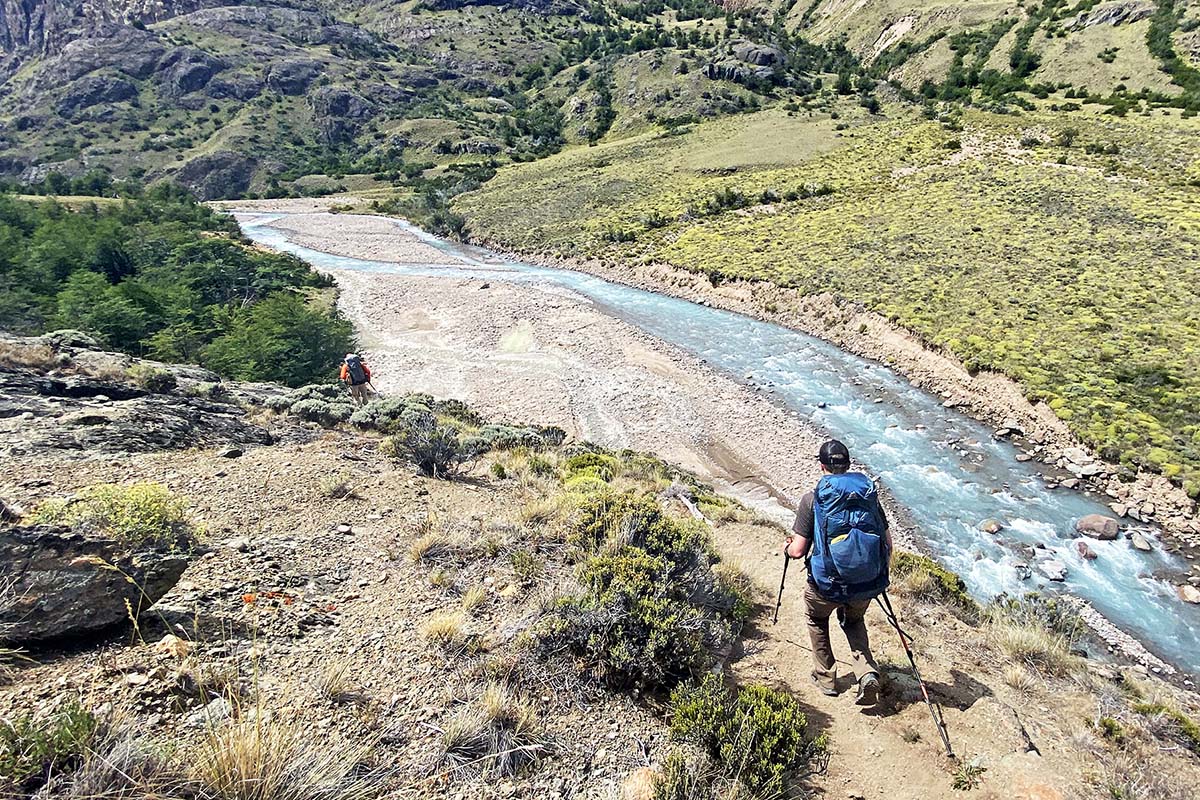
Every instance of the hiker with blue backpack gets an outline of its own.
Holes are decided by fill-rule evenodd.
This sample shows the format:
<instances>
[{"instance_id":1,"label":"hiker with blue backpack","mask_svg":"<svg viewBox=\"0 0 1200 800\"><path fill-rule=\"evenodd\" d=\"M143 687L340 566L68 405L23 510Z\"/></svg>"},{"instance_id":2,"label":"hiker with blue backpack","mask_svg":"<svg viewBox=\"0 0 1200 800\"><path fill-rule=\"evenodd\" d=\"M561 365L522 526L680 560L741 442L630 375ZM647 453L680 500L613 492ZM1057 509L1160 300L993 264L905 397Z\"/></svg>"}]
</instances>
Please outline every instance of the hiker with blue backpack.
<instances>
[{"instance_id":1,"label":"hiker with blue backpack","mask_svg":"<svg viewBox=\"0 0 1200 800\"><path fill-rule=\"evenodd\" d=\"M835 612L852 651L854 671L858 679L857 705L874 706L880 693L879 675L872 655L864 617L871 600L887 589L892 542L887 521L873 481L863 473L850 471L850 452L842 442L832 439L821 446L818 457L824 473L815 490L805 494L801 500L791 534L784 545L786 558L806 558L808 577L805 590L806 615L814 662L812 679L826 696L837 696L836 663L830 642L829 619Z\"/></svg>"},{"instance_id":2,"label":"hiker with blue backpack","mask_svg":"<svg viewBox=\"0 0 1200 800\"><path fill-rule=\"evenodd\" d=\"M370 401L376 393L371 382L371 370L358 354L348 353L345 358L341 367L339 376L342 381L348 384L352 400L357 405L363 405Z\"/></svg>"}]
</instances>

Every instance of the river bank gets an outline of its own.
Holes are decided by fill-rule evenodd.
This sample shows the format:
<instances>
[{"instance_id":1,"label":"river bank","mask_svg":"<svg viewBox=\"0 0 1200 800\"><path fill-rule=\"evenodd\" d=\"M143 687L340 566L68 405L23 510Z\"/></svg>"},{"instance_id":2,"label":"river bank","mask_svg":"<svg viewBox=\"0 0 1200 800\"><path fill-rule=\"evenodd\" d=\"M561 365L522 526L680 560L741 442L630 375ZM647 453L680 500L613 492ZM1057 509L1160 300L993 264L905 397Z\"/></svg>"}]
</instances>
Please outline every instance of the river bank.
<instances>
[{"instance_id":1,"label":"river bank","mask_svg":"<svg viewBox=\"0 0 1200 800\"><path fill-rule=\"evenodd\" d=\"M1195 502L1163 476L1142 469L1135 474L1106 462L1067 427L1046 404L1029 402L1017 382L997 372L970 373L957 358L929 347L911 332L854 303L828 294L811 296L767 282L737 280L713 285L706 276L663 264L627 264L575 258L549 253L514 252L501 243L478 240L471 243L506 256L547 267L578 271L634 287L742 314L820 338L850 353L879 362L905 377L913 386L944 398L943 406L959 410L994 427L996 438L1008 439L1019 452L1018 460L1043 463L1048 488L1089 491L1105 498L1114 516L1161 527L1186 558L1194 562L1200 554L1200 513Z\"/></svg>"},{"instance_id":2,"label":"river bank","mask_svg":"<svg viewBox=\"0 0 1200 800\"><path fill-rule=\"evenodd\" d=\"M944 403L988 424L1020 450L1019 460L1035 460L1043 465L1048 487L1093 492L1104 499L1115 516L1162 527L1170 543L1195 564L1200 553L1200 517L1196 503L1164 477L1142 470L1135 475L1108 463L1075 436L1047 405L1029 403L1019 384L1004 375L991 372L970 373L957 358L928 346L911 332L858 305L829 295L810 296L766 282L728 281L715 286L703 275L662 264L628 264L576 258L548 252L513 252L501 242L477 240L473 244L528 263L586 273L611 281L750 316L823 339L846 351L885 364L919 388L944 398ZM347 215L346 222L354 232L349 236L316 230L296 231L297 241L318 250L360 258L408 262L440 252L421 243L399 246ZM370 213L365 202L355 198L277 200L225 205L266 211L304 213L340 208Z\"/></svg>"},{"instance_id":3,"label":"river bank","mask_svg":"<svg viewBox=\"0 0 1200 800\"><path fill-rule=\"evenodd\" d=\"M461 251L378 216L311 216L268 220L281 244L309 248L306 256L322 270L347 273L341 305L367 334L364 340L369 355L405 373L406 384L398 389L457 395L499 412L503 417L557 420L580 438L652 450L717 482L761 509L764 506L777 512L771 516L786 522L786 513L772 496L772 486L782 488L774 494L793 497L814 483L817 466L799 454L810 451L821 436L794 393L787 404L777 401L773 382L740 371L709 368L705 356L709 345L683 344L672 330L636 316L613 313L622 303L603 291L598 296L586 279L558 278L572 273L514 269L484 252ZM969 557L973 551L976 563L995 563L1002 573L1014 555L1019 560L1046 558L1045 534L1057 530L1061 538L1073 516L1028 540L1028 522L1016 520L1025 533L1016 536L1042 549L1025 550L1006 545L987 557L996 561L977 562L981 556L974 547L951 560L958 569L975 572ZM848 382L867 385L867 409L871 402L916 403L912 390L902 381L885 391L879 367L860 360ZM679 381L674 374L649 377L666 378L667 390L653 386L645 373L646 360L630 357L630 338L658 355L660 364L690 365L701 381ZM734 331L757 324L747 315L727 317L735 323L718 340L708 340L722 352L740 352L755 345ZM975 515L988 505L975 502L952 503L942 523L972 527L981 520L962 519L962 510L973 506ZM924 416L907 421L919 430L955 412L937 413L940 403L919 400ZM985 485L1007 495L1009 480L1034 473L1022 469L990 473ZM1129 544L1108 551L1102 561L1142 570L1149 563L1124 555ZM1051 501L1040 481L1023 477L1021 485L1053 504L1079 505L1072 492ZM339 268L338 258L317 255L327 252L394 263L397 271L360 262ZM784 336L767 352L787 354L810 346ZM843 394L834 384L799 396L813 399ZM1130 656L1149 665L1161 664L1133 642ZM954 484L975 470L966 449ZM881 425L861 446L893 438ZM616 359L599 356L613 342L625 343ZM779 448L778 442L804 442L803 433L810 437L807 447ZM418 355L409 365L396 359L394 350ZM1114 577L1102 571L1087 580L1109 583ZM890 420L889 405L868 418ZM1095 512L1096 503L1084 503L1075 515ZM572 314L585 309L590 319L573 319ZM576 307L563 314L563 298ZM963 446L970 449L980 445L963 438ZM1080 562L1071 570L1094 571ZM611 396L595 388L613 386ZM390 318L387 309L398 309L399 317ZM976 438L984 431L958 433ZM527 362L517 368L502 361ZM999 456L1004 445L990 445ZM928 503L910 495L908 502ZM929 517L928 507L921 511L921 519ZM593 335L578 337L580 328Z\"/></svg>"},{"instance_id":4,"label":"river bank","mask_svg":"<svg viewBox=\"0 0 1200 800\"><path fill-rule=\"evenodd\" d=\"M331 269L339 287L338 306L360 332L361 348L376 377L375 384L383 393L422 392L461 399L492 417L556 424L580 440L648 451L694 472L776 521L789 523L791 507L821 476L815 455L823 436L811 424L767 395L715 371L696 358L599 309L590 300L557 286L453 276L432 278ZM298 244L327 253L394 263L446 263L453 259L377 217L340 216L334 231L323 217L299 215L271 223ZM918 547L902 507L889 503L902 542L911 549ZM261 213L290 210L290 205L273 203ZM778 543L763 541L764 553Z\"/></svg>"}]
</instances>

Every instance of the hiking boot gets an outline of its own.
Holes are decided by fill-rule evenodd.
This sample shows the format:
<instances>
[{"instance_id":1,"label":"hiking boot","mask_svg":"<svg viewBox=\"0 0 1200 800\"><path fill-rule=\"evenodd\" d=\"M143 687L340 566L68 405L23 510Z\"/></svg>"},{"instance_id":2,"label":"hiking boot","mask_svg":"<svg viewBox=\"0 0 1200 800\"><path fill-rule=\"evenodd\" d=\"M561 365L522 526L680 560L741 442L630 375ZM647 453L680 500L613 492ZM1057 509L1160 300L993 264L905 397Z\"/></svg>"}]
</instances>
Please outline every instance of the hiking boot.
<instances>
[{"instance_id":1,"label":"hiking boot","mask_svg":"<svg viewBox=\"0 0 1200 800\"><path fill-rule=\"evenodd\" d=\"M872 672L865 675L859 680L857 696L855 701L856 705L863 706L873 706L877 703L880 692L880 684L877 674Z\"/></svg>"},{"instance_id":2,"label":"hiking boot","mask_svg":"<svg viewBox=\"0 0 1200 800\"><path fill-rule=\"evenodd\" d=\"M838 694L836 688L828 683L822 682L816 675L812 675L811 677L814 684L823 695L830 697L836 697Z\"/></svg>"}]
</instances>

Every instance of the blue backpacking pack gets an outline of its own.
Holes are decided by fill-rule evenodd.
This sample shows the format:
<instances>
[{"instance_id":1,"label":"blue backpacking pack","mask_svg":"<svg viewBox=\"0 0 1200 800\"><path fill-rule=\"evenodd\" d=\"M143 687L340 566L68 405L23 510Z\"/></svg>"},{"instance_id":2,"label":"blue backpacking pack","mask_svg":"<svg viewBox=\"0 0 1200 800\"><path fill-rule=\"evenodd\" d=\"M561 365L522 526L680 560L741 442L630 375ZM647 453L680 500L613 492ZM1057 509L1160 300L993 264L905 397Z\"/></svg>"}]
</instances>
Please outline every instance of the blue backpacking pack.
<instances>
[{"instance_id":1,"label":"blue backpacking pack","mask_svg":"<svg viewBox=\"0 0 1200 800\"><path fill-rule=\"evenodd\" d=\"M820 480L814 494L815 539L810 551L809 569L821 597L834 602L846 602L871 599L887 588L889 582L887 546L876 488L870 478L861 473L828 474Z\"/></svg>"}]
</instances>

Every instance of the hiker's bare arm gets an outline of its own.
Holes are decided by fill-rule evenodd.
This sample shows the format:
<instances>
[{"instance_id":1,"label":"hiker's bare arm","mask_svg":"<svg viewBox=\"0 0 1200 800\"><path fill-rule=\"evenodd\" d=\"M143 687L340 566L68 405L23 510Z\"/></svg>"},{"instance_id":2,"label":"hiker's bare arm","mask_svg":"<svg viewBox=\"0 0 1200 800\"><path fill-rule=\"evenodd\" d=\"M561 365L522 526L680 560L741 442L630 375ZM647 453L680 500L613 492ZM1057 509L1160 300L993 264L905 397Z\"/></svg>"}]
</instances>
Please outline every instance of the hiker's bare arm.
<instances>
[{"instance_id":1,"label":"hiker's bare arm","mask_svg":"<svg viewBox=\"0 0 1200 800\"><path fill-rule=\"evenodd\" d=\"M796 558L800 558L805 555L809 546L809 538L793 534L786 537L785 542L785 551L789 557Z\"/></svg>"}]
</instances>

